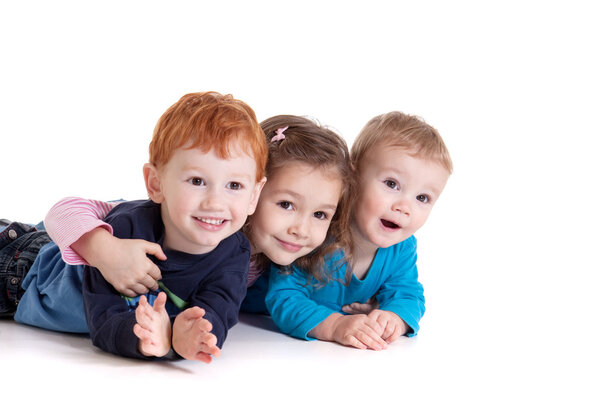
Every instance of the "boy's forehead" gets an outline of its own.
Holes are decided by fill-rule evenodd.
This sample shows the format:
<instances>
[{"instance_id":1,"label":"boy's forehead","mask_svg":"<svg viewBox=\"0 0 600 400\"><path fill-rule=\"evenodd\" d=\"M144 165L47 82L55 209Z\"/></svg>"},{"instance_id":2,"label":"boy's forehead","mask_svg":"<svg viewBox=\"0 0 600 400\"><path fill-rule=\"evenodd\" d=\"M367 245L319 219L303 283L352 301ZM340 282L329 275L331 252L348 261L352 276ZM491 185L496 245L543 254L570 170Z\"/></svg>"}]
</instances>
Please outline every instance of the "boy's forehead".
<instances>
[{"instance_id":1,"label":"boy's forehead","mask_svg":"<svg viewBox=\"0 0 600 400\"><path fill-rule=\"evenodd\" d=\"M427 157L420 156L418 150L411 147L379 143L370 150L364 160L369 164L385 168L390 168L402 166L413 161L420 160L425 163L436 163L436 161Z\"/></svg>"},{"instance_id":2,"label":"boy's forehead","mask_svg":"<svg viewBox=\"0 0 600 400\"><path fill-rule=\"evenodd\" d=\"M366 159L362 169L363 173L369 170L374 173L387 172L413 176L434 189L439 190L443 189L450 174L443 166L440 162L426 158L420 157L412 149L398 146L384 146L374 147Z\"/></svg>"},{"instance_id":3,"label":"boy's forehead","mask_svg":"<svg viewBox=\"0 0 600 400\"><path fill-rule=\"evenodd\" d=\"M221 163L226 162L228 171L241 175L248 175L253 177L256 170L256 163L254 159L245 152L238 149L232 149L227 156L220 154L213 148L205 151L197 147L187 148L183 147L175 151L166 166L176 167L184 170L203 169L209 170L214 168L218 165L224 165Z\"/></svg>"},{"instance_id":4,"label":"boy's forehead","mask_svg":"<svg viewBox=\"0 0 600 400\"><path fill-rule=\"evenodd\" d=\"M369 150L363 160L363 165L369 165L380 168L391 168L397 165L401 165L405 156L410 156L414 153L410 148L392 145L384 143L378 143Z\"/></svg>"},{"instance_id":5,"label":"boy's forehead","mask_svg":"<svg viewBox=\"0 0 600 400\"><path fill-rule=\"evenodd\" d=\"M191 149L207 155L213 154L218 158L225 160L241 158L249 158L254 160L251 150L242 144L231 140L229 143L224 143L214 144L210 147L206 146L195 146L190 143L182 148L185 150Z\"/></svg>"}]
</instances>

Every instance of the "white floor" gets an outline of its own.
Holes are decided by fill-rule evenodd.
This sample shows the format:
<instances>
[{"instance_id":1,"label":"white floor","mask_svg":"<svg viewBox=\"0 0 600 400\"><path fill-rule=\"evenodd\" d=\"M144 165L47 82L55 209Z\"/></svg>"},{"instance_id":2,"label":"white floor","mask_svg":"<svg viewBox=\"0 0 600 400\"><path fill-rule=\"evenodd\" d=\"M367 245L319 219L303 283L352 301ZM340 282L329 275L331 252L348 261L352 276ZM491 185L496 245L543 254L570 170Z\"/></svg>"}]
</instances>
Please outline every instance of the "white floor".
<instances>
[{"instance_id":1,"label":"white floor","mask_svg":"<svg viewBox=\"0 0 600 400\"><path fill-rule=\"evenodd\" d=\"M196 398L213 395L217 398L322 398L326 397L349 399L413 398L524 399L545 398L598 399L598 348L575 337L553 335L534 337L528 332L507 331L504 327L489 327L482 321L484 328L474 332L462 331L455 326L430 326L434 321L425 319L422 333L416 338L402 338L383 352L363 351L343 347L333 343L300 341L278 333L268 316L242 315L239 324L232 329L220 357L209 365L185 360L174 362L147 362L120 358L95 349L87 337L49 332L21 325L9 320L0 320L0 374L3 384L2 400L25 393L28 399L53 394L66 398L129 398L143 396L158 398L181 396Z\"/></svg>"}]
</instances>

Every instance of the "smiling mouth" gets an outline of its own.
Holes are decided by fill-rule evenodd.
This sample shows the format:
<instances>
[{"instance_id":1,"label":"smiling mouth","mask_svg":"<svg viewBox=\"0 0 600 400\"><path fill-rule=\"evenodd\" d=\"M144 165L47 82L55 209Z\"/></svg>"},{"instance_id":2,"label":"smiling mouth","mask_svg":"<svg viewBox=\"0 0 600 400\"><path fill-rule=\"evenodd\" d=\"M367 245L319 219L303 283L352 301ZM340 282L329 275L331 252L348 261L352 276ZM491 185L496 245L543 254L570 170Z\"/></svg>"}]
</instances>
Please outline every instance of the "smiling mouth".
<instances>
[{"instance_id":1,"label":"smiling mouth","mask_svg":"<svg viewBox=\"0 0 600 400\"><path fill-rule=\"evenodd\" d=\"M276 239L283 248L291 252L298 252L303 246L287 242L276 238Z\"/></svg>"},{"instance_id":2,"label":"smiling mouth","mask_svg":"<svg viewBox=\"0 0 600 400\"><path fill-rule=\"evenodd\" d=\"M381 218L381 222L384 227L392 229L399 229L400 227L400 226L393 222L388 220L382 219Z\"/></svg>"},{"instance_id":3,"label":"smiling mouth","mask_svg":"<svg viewBox=\"0 0 600 400\"><path fill-rule=\"evenodd\" d=\"M206 224L215 226L219 226L223 224L225 220L223 219L207 218L199 217L195 217L195 219L201 222Z\"/></svg>"}]
</instances>

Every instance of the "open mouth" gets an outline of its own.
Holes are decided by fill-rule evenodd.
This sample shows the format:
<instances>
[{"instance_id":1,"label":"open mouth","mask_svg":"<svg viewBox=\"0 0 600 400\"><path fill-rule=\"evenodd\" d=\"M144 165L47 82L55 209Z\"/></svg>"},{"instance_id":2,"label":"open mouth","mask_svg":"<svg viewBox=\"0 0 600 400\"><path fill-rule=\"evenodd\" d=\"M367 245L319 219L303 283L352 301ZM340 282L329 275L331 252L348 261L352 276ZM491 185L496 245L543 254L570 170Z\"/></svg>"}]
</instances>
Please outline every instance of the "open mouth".
<instances>
[{"instance_id":1,"label":"open mouth","mask_svg":"<svg viewBox=\"0 0 600 400\"><path fill-rule=\"evenodd\" d=\"M392 229L396 229L400 228L400 226L393 222L388 220L381 219L381 222L384 227Z\"/></svg>"}]
</instances>

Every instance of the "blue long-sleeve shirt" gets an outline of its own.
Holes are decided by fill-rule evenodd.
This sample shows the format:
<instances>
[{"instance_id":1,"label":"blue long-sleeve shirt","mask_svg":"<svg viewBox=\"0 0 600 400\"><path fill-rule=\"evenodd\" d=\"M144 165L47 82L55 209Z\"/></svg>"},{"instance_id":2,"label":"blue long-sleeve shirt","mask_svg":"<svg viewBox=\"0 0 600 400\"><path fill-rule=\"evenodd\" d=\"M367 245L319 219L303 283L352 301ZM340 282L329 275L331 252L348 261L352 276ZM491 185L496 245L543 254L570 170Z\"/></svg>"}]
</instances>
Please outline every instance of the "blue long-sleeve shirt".
<instances>
[{"instance_id":1,"label":"blue long-sleeve shirt","mask_svg":"<svg viewBox=\"0 0 600 400\"><path fill-rule=\"evenodd\" d=\"M161 271L163 285L178 298L187 302L187 307L199 306L206 311L205 317L213 326L212 332L217 338L217 345L221 348L230 328L237 323L240 305L246 293L247 277L250 254L250 244L243 234L238 232L223 240L211 253L195 255L174 251L165 250L166 262L152 258ZM93 343L104 350L112 353L129 357L146 358L138 350L138 339L132 331L136 321L131 302L121 296L102 276L96 268L85 267L83 279L83 297L87 323ZM164 226L161 219L160 206L150 201L133 201L120 204L109 213L105 219L113 228L115 237L142 239L162 245L164 237ZM166 307L172 321L181 310L169 299Z\"/></svg>"},{"instance_id":2,"label":"blue long-sleeve shirt","mask_svg":"<svg viewBox=\"0 0 600 400\"><path fill-rule=\"evenodd\" d=\"M266 297L266 305L275 323L281 331L295 337L312 340L308 333L333 313L342 313L342 306L356 302L365 303L375 294L380 309L394 312L404 320L412 331L409 336L416 335L419 329L419 322L425 311L425 303L422 285L418 282L416 243L416 239L412 236L406 240L391 247L378 249L367 275L361 281L353 275L348 287L343 285L347 264L333 272L333 280L323 287L314 286L315 280L311 277L311 284L307 284L307 278L305 273L296 268L288 276L281 273L273 266L270 275L269 290ZM341 258L339 254L326 261L326 268L334 270L337 263Z\"/></svg>"}]
</instances>

